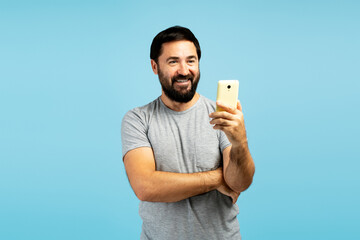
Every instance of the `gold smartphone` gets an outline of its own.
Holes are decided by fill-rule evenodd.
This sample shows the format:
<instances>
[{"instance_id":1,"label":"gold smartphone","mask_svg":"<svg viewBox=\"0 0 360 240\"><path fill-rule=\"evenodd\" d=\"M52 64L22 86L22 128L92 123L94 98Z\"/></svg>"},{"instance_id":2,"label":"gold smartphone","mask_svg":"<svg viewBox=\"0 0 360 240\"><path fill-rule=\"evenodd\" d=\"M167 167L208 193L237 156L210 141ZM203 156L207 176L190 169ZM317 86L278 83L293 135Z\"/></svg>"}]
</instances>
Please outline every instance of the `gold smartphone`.
<instances>
[{"instance_id":1,"label":"gold smartphone","mask_svg":"<svg viewBox=\"0 0 360 240\"><path fill-rule=\"evenodd\" d=\"M219 80L218 82L217 95L217 101L219 101L227 105L231 106L235 108L237 107L237 103L238 95L239 84L238 80ZM216 111L224 111L223 109L217 106L216 107Z\"/></svg>"}]
</instances>

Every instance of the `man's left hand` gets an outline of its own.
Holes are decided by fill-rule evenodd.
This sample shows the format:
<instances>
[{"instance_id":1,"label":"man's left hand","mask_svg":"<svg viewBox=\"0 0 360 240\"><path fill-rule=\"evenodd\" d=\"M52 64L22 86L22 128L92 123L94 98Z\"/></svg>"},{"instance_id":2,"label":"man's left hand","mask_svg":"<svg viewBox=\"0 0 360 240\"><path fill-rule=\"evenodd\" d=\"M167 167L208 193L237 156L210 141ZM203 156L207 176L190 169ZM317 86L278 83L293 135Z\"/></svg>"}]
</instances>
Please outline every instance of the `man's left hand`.
<instances>
[{"instance_id":1,"label":"man's left hand","mask_svg":"<svg viewBox=\"0 0 360 240\"><path fill-rule=\"evenodd\" d=\"M239 145L247 142L245 127L244 123L244 119L241 105L239 99L237 102L237 107L235 108L228 106L218 101L215 103L225 111L218 112L214 112L209 115L209 117L214 118L210 122L210 124L214 124L213 128L216 129L223 130L226 135L233 146Z\"/></svg>"}]
</instances>

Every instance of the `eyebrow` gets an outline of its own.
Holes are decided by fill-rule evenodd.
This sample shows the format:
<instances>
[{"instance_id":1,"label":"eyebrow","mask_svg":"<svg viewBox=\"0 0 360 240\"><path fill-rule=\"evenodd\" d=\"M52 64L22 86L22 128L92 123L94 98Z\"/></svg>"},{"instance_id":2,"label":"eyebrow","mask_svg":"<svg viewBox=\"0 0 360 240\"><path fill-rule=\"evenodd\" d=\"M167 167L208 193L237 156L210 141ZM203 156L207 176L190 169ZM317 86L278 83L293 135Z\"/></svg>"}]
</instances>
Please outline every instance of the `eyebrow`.
<instances>
[{"instance_id":1,"label":"eyebrow","mask_svg":"<svg viewBox=\"0 0 360 240\"><path fill-rule=\"evenodd\" d=\"M179 58L180 57L171 56L170 57L166 59L166 61L173 60L178 60Z\"/></svg>"},{"instance_id":2,"label":"eyebrow","mask_svg":"<svg viewBox=\"0 0 360 240\"><path fill-rule=\"evenodd\" d=\"M193 58L197 59L198 58L194 55L190 55L192 56L188 56L187 59L192 59Z\"/></svg>"},{"instance_id":3,"label":"eyebrow","mask_svg":"<svg viewBox=\"0 0 360 240\"><path fill-rule=\"evenodd\" d=\"M175 56L171 56L167 58L166 61L173 60L177 60L181 58ZM195 58L196 59L198 58L194 55L189 55L191 56L187 56L186 59L190 59Z\"/></svg>"}]
</instances>

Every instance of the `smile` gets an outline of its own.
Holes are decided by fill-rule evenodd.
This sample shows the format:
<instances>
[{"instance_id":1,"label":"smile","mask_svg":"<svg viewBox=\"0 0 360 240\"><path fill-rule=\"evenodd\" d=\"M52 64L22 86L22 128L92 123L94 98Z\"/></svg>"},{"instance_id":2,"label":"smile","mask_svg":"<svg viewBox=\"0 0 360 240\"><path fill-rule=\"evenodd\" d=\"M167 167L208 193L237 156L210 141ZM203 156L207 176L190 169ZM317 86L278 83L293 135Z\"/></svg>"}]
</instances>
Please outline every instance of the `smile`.
<instances>
[{"instance_id":1,"label":"smile","mask_svg":"<svg viewBox=\"0 0 360 240\"><path fill-rule=\"evenodd\" d=\"M176 80L176 82L183 83L189 81L189 79L178 79L180 80Z\"/></svg>"}]
</instances>

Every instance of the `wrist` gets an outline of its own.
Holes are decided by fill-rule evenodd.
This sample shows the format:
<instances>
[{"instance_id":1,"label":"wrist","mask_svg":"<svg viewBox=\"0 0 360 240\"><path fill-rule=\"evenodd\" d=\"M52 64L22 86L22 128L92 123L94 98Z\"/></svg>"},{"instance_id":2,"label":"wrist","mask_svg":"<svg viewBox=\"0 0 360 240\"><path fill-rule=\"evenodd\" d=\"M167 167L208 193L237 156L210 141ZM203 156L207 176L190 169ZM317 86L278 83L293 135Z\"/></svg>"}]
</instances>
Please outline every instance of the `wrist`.
<instances>
[{"instance_id":1,"label":"wrist","mask_svg":"<svg viewBox=\"0 0 360 240\"><path fill-rule=\"evenodd\" d=\"M239 140L231 142L232 148L233 149L242 150L246 150L248 147L248 140L245 136L245 138L243 138Z\"/></svg>"},{"instance_id":2,"label":"wrist","mask_svg":"<svg viewBox=\"0 0 360 240\"><path fill-rule=\"evenodd\" d=\"M216 189L223 185L224 184L223 169L222 167L219 168L213 171L215 175L214 181L215 179L214 189Z\"/></svg>"},{"instance_id":3,"label":"wrist","mask_svg":"<svg viewBox=\"0 0 360 240\"><path fill-rule=\"evenodd\" d=\"M205 191L207 192L216 189L222 185L224 180L223 179L223 172L222 167L215 170L210 171L206 172L201 172L205 175L203 175Z\"/></svg>"}]
</instances>

